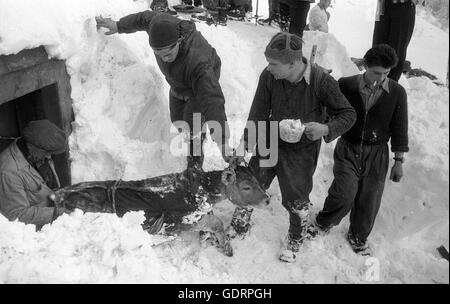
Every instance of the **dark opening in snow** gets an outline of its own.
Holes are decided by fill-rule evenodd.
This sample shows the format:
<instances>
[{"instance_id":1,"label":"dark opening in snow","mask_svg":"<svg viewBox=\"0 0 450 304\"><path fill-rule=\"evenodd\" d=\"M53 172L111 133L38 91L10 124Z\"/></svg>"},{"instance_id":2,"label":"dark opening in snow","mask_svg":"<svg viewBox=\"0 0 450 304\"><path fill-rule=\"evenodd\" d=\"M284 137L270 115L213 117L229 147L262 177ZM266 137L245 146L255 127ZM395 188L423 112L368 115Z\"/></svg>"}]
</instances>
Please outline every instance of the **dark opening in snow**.
<instances>
[{"instance_id":1,"label":"dark opening in snow","mask_svg":"<svg viewBox=\"0 0 450 304\"><path fill-rule=\"evenodd\" d=\"M14 55L0 56L0 151L7 147L14 139L22 135L22 130L29 121L43 119L48 119L63 129L69 135L71 131L71 122L74 121L70 96L70 80L63 61L49 59L44 47L30 50L24 50ZM62 186L71 185L69 154L65 153L54 157L55 166L61 182Z\"/></svg>"}]
</instances>

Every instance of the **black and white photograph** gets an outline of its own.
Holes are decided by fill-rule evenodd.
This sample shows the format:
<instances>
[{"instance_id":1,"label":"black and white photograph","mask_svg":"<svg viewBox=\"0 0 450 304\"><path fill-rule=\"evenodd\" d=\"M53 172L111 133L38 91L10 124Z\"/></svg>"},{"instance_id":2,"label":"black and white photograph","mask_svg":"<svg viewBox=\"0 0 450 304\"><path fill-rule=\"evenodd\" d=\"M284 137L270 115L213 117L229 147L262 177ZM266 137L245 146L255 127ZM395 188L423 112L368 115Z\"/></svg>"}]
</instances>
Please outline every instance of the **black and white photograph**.
<instances>
[{"instance_id":1,"label":"black and white photograph","mask_svg":"<svg viewBox=\"0 0 450 304\"><path fill-rule=\"evenodd\" d=\"M324 284L386 285L391 284L449 284L449 0L0 0L0 284L160 284L177 286L164 293L184 303L257 300L274 303L281 292L271 285Z\"/></svg>"}]
</instances>

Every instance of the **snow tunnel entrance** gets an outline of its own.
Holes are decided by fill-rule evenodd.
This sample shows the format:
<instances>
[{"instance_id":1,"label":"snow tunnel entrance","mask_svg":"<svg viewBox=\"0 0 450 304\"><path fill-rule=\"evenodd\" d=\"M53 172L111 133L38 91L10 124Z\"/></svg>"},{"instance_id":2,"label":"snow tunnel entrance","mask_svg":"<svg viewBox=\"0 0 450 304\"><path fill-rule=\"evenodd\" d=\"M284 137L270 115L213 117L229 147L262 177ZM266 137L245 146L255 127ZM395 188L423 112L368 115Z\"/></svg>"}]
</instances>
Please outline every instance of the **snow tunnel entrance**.
<instances>
[{"instance_id":1,"label":"snow tunnel entrance","mask_svg":"<svg viewBox=\"0 0 450 304\"><path fill-rule=\"evenodd\" d=\"M24 50L14 55L0 56L0 153L16 138L22 136L22 130L29 121L43 119L47 119L59 126L69 135L71 131L71 123L74 119L72 108L70 79L67 73L64 61L49 59L43 46L32 50ZM70 164L69 153L53 156L56 169L63 187L71 184Z\"/></svg>"}]
</instances>

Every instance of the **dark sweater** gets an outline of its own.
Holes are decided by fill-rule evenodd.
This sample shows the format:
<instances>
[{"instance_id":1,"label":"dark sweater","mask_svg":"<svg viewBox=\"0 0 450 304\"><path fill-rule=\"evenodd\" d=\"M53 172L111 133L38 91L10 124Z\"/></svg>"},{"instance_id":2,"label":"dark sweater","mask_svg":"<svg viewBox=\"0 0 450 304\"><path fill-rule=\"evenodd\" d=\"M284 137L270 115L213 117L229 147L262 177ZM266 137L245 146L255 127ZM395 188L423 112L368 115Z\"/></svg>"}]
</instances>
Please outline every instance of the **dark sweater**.
<instances>
[{"instance_id":1,"label":"dark sweater","mask_svg":"<svg viewBox=\"0 0 450 304\"><path fill-rule=\"evenodd\" d=\"M221 124L222 130L226 130L225 123L227 119L224 106L225 102L223 93L219 82L221 65L221 61L215 50L196 29L195 24L191 21L179 19L168 14L149 11L146 11L121 18L117 24L119 33L132 33L138 31L146 31L148 34L152 23L158 20L166 20L177 25L180 37L183 37L177 57L173 63L164 62L156 56L157 62L162 73L173 90L180 95L194 99L193 107L195 112L201 112L205 117L205 121L216 121ZM222 137L226 136L226 132L222 132ZM213 139L217 141L213 134Z\"/></svg>"},{"instance_id":2,"label":"dark sweater","mask_svg":"<svg viewBox=\"0 0 450 304\"><path fill-rule=\"evenodd\" d=\"M339 84L341 90L355 110L357 115L357 119L354 125L349 131L341 136L349 142L355 144L376 145L386 143L391 139L391 148L392 152L409 152L408 141L408 128L407 97L406 92L403 87L393 80L389 80L389 93L384 91L374 105L366 112L362 98L359 91L359 86L358 75L349 77L341 78Z\"/></svg>"},{"instance_id":3,"label":"dark sweater","mask_svg":"<svg viewBox=\"0 0 450 304\"><path fill-rule=\"evenodd\" d=\"M330 142L351 128L356 118L354 110L339 89L338 83L318 65L311 66L310 81L309 85L304 78L297 84L293 84L286 80L276 80L272 74L266 69L262 73L260 77L258 87L249 114L248 121L253 122L266 121L264 122L274 121L278 122L284 119L300 119L302 123L313 122L325 123L329 128L329 134L325 138L325 142ZM278 144L282 146L287 146L292 148L296 148L313 143L304 134L299 143L286 143L280 139ZM246 142L249 142L247 133L245 136ZM268 134L265 139L269 139ZM249 146L249 151L253 148ZM330 118L326 121L327 116Z\"/></svg>"}]
</instances>

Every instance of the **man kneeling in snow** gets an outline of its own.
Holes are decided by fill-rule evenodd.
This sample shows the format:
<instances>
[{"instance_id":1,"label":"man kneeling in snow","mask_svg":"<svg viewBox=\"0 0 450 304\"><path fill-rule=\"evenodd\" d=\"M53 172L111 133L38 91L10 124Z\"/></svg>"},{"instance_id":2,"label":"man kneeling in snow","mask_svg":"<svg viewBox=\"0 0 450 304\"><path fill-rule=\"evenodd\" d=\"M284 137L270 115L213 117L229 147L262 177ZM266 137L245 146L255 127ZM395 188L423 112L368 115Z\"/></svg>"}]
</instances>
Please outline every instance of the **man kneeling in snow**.
<instances>
[{"instance_id":1,"label":"man kneeling in snow","mask_svg":"<svg viewBox=\"0 0 450 304\"><path fill-rule=\"evenodd\" d=\"M296 35L285 33L278 33L272 39L264 52L269 66L262 72L249 115L248 121L254 124L261 122L273 122L280 123L280 132L281 138L276 137L276 141L269 142L265 140L273 137L266 133L257 133L258 141L256 151L249 164L251 170L259 180L264 189L268 189L274 178L278 178L282 199L283 206L288 210L290 223L287 238L280 256L281 261L293 262L302 243L308 236L307 230L309 221L308 210L310 202L309 195L313 186L313 176L318 160L322 137L326 142L330 142L348 130L353 124L355 120L355 111L340 91L337 83L323 68L309 62L303 57L302 46L303 40ZM282 121L299 119L304 123L304 134L299 134L294 142L282 136L281 129ZM275 165L264 164L266 157L262 156L260 146L271 148L271 144L277 147L278 159ZM253 151L256 141L246 132L238 151ZM326 114L330 115L331 119L326 121ZM270 158L276 153L271 150Z\"/></svg>"},{"instance_id":2,"label":"man kneeling in snow","mask_svg":"<svg viewBox=\"0 0 450 304\"><path fill-rule=\"evenodd\" d=\"M390 179L395 182L400 182L403 175L402 165L404 152L408 152L408 130L407 97L404 88L395 81L387 78L392 68L396 66L398 60L395 49L385 44L375 46L367 52L364 57L366 72L362 75L357 75L339 79L339 85L341 90L355 109L357 114L357 119L355 125L339 139L334 151L334 180L330 188L322 210L316 218L316 224L322 230L327 231L333 226L338 224L351 210L350 225L347 238L353 250L363 255L370 255L367 239L373 227L380 205L389 164L389 151L387 142L391 139L391 149L394 154L395 163L391 170Z\"/></svg>"},{"instance_id":3,"label":"man kneeling in snow","mask_svg":"<svg viewBox=\"0 0 450 304\"><path fill-rule=\"evenodd\" d=\"M215 50L196 28L194 22L187 20L182 20L168 14L149 11L145 11L124 17L117 22L107 18L97 17L97 26L109 29L106 35L117 33L133 33L137 31L146 31L149 36L149 43L154 52L159 67L170 86L169 100L171 121L181 132L189 127L189 152L187 162L188 169L197 170L201 169L203 162L202 142L205 138L205 133L199 134L193 134L193 113L200 113L202 129L205 122L210 121L217 122L222 129L211 131L211 137L218 145L225 161L229 160L231 149L228 145L229 134L224 104L225 104L224 96L219 81L221 70L221 61Z\"/></svg>"},{"instance_id":4,"label":"man kneeling in snow","mask_svg":"<svg viewBox=\"0 0 450 304\"><path fill-rule=\"evenodd\" d=\"M23 130L23 137L16 140L0 154L0 212L11 221L18 220L27 224L34 224L39 229L44 225L50 223L67 210L64 208L55 207L50 198L54 191L50 188L58 188L58 178L50 156L60 154L67 150L67 140L65 132L47 120L31 121Z\"/></svg>"}]
</instances>

